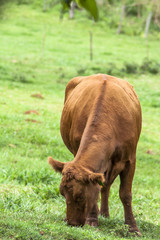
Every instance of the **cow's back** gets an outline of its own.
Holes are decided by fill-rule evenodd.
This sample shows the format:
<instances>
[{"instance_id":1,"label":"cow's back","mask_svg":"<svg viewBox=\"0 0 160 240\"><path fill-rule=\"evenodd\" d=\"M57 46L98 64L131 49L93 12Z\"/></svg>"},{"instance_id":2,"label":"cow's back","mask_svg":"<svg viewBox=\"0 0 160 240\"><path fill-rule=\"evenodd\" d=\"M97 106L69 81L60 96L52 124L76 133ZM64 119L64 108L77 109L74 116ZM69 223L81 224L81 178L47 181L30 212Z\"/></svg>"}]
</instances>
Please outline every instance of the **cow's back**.
<instances>
[{"instance_id":1,"label":"cow's back","mask_svg":"<svg viewBox=\"0 0 160 240\"><path fill-rule=\"evenodd\" d=\"M67 85L65 95L65 102L61 120L61 134L64 142L71 152L75 155L78 149L85 128L95 128L100 135L105 135L105 137L111 137L117 142L125 142L129 141L134 138L135 146L138 140L141 128L141 113L140 106L137 95L134 91L133 87L127 82L123 80L110 76L102 74L98 74L87 77L78 77L71 80L69 82Z\"/></svg>"}]
</instances>

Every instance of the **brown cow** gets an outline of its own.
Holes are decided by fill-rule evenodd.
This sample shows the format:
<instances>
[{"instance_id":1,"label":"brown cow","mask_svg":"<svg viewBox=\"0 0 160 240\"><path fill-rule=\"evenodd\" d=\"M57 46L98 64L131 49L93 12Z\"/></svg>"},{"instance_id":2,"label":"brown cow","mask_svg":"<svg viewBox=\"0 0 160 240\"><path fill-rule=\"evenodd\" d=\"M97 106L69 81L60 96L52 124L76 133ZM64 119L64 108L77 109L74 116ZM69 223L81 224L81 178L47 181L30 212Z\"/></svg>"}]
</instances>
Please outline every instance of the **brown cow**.
<instances>
[{"instance_id":1,"label":"brown cow","mask_svg":"<svg viewBox=\"0 0 160 240\"><path fill-rule=\"evenodd\" d=\"M136 149L141 130L141 107L137 96L132 86L126 81L108 75L100 74L84 77L77 77L70 80L66 87L64 108L62 113L61 122L61 133L64 143L74 156L74 160L70 162L64 163L54 160L49 156L48 161L56 171L62 173L62 180L60 186L60 192L66 198L67 210L67 215L66 219L70 225L77 226L87 224L94 226L98 226L98 207L97 202L99 193L101 189L101 207L100 212L104 217L109 217L109 212L108 201L110 186L118 175L120 175L120 186L119 195L124 207L125 219L125 223L129 225L131 232L136 232L140 236L140 232L137 226L132 211L131 203L132 197L131 191L136 161Z\"/></svg>"}]
</instances>

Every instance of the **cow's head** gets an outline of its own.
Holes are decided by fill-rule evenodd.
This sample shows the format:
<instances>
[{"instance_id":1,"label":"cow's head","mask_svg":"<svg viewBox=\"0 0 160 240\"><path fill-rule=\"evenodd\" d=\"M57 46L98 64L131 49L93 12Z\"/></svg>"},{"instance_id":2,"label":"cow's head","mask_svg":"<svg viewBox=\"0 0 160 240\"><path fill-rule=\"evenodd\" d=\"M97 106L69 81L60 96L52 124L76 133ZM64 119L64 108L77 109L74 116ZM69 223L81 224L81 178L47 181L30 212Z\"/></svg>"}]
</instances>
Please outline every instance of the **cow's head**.
<instances>
[{"instance_id":1,"label":"cow's head","mask_svg":"<svg viewBox=\"0 0 160 240\"><path fill-rule=\"evenodd\" d=\"M94 210L95 212L95 217L97 217L97 210L98 212L97 203L98 195L100 190L100 186L99 186L104 180L103 174L97 173L92 172L80 166L73 164L73 162L65 163L64 163L54 160L50 157L48 159L49 164L57 171L61 173L63 177L62 178L60 186L60 193L64 196L66 200L67 210L67 214L66 219L68 223L69 224L73 226L83 226L85 223L87 219L89 213Z\"/></svg>"}]
</instances>

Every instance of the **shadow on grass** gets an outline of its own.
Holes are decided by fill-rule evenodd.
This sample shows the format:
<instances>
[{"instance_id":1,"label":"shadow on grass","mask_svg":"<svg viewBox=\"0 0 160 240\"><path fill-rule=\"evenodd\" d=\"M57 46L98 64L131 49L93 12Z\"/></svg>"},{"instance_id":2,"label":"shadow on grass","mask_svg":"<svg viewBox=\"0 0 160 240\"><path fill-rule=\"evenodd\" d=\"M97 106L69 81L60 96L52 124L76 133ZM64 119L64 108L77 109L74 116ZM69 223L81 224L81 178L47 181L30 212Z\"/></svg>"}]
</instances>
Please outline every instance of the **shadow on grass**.
<instances>
[{"instance_id":1,"label":"shadow on grass","mask_svg":"<svg viewBox=\"0 0 160 240\"><path fill-rule=\"evenodd\" d=\"M128 230L128 226L125 225L123 220L115 219L108 219L101 217L100 216L99 223L99 230L103 232L104 233L111 233L117 236L118 237L124 237L128 238L133 237L133 234L129 233ZM148 237L146 238L148 239L153 239L160 240L160 225L157 225L149 222L137 220L137 225L142 235L141 239Z\"/></svg>"}]
</instances>

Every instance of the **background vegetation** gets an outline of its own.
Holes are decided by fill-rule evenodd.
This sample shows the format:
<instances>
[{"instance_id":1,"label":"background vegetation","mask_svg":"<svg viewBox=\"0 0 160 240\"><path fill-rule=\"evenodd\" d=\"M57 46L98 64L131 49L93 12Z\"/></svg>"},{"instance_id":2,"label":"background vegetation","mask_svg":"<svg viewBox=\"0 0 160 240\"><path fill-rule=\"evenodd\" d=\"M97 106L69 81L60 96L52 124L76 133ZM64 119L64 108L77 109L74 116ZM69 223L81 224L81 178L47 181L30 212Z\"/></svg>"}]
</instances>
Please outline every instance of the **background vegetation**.
<instances>
[{"instance_id":1,"label":"background vegetation","mask_svg":"<svg viewBox=\"0 0 160 240\"><path fill-rule=\"evenodd\" d=\"M145 24L148 13L148 6L143 6L141 16L137 16L137 7L133 15L133 8L127 10L127 14L123 20L121 34L116 34L119 24L121 13L122 2L112 1L99 3L99 22L95 24L88 13L84 11L75 10L74 19L70 20L67 12L63 17L63 21L59 19L61 6L58 2L48 1L45 12L42 1L37 1L19 0L6 3L1 2L0 31L0 172L0 239L6 240L11 239L54 239L71 240L133 239L137 239L129 234L123 223L123 208L118 196L119 178L115 181L111 189L110 200L111 219L99 218L99 227L95 228L87 226L82 228L70 227L63 221L65 217L65 202L59 193L60 175L52 171L47 163L47 157L51 155L56 159L63 161L69 161L74 159L62 142L59 129L59 123L63 105L65 85L73 76L93 74L101 72L122 77L133 84L141 102L143 115L143 127L137 153L137 166L133 186L133 208L137 223L142 233L142 239L160 239L160 183L159 179L160 167L160 87L160 51L159 44L160 36L158 23L152 18L148 37L144 40ZM92 31L92 48L93 60L90 61L90 33Z\"/></svg>"}]
</instances>

